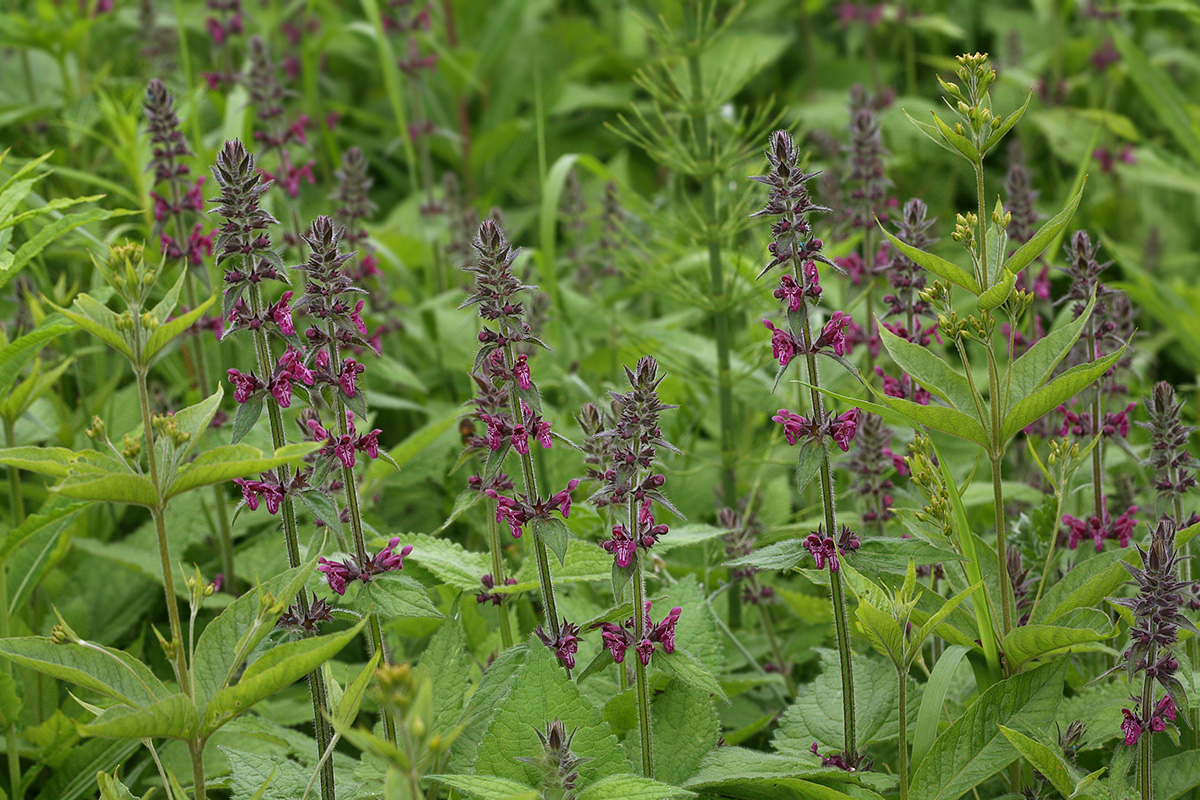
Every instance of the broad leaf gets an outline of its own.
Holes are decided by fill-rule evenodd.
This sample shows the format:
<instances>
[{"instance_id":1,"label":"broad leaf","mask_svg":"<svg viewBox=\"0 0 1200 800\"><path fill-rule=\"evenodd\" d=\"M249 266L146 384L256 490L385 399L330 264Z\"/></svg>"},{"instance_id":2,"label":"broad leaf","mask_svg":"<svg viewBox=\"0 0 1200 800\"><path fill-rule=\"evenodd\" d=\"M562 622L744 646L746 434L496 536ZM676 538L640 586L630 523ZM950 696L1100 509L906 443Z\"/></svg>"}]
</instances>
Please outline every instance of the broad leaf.
<instances>
[{"instance_id":1,"label":"broad leaf","mask_svg":"<svg viewBox=\"0 0 1200 800\"><path fill-rule=\"evenodd\" d=\"M44 322L32 331L12 341L0 349L0 388L6 391L11 387L25 364L42 350L46 343L64 334L74 330L75 326L62 322L57 316Z\"/></svg>"},{"instance_id":2,"label":"broad leaf","mask_svg":"<svg viewBox=\"0 0 1200 800\"><path fill-rule=\"evenodd\" d=\"M965 377L930 349L905 340L881 326L878 331L884 346L894 361L918 384L959 410L974 415L976 408L969 384Z\"/></svg>"},{"instance_id":3,"label":"broad leaf","mask_svg":"<svg viewBox=\"0 0 1200 800\"><path fill-rule=\"evenodd\" d=\"M413 578L395 573L390 573L374 579L360 590L353 604L354 609L362 613L377 613L382 621L416 617L441 619L442 615L430 600L428 590Z\"/></svg>"},{"instance_id":4,"label":"broad leaf","mask_svg":"<svg viewBox=\"0 0 1200 800\"><path fill-rule=\"evenodd\" d=\"M42 513L27 516L24 522L15 529L8 531L0 543L0 566L26 542L44 531L53 530L57 533L67 526L81 510L87 507L87 503L64 503Z\"/></svg>"},{"instance_id":5,"label":"broad leaf","mask_svg":"<svg viewBox=\"0 0 1200 800\"><path fill-rule=\"evenodd\" d=\"M1154 790L1153 797L1157 800L1175 800L1183 796L1188 790L1200 785L1200 750L1194 750L1155 760L1153 770Z\"/></svg>"},{"instance_id":6,"label":"broad leaf","mask_svg":"<svg viewBox=\"0 0 1200 800\"><path fill-rule=\"evenodd\" d=\"M570 537L567 527L563 520L556 517L544 518L535 518L531 524L533 535L537 536L557 557L561 566L565 565L568 545Z\"/></svg>"},{"instance_id":7,"label":"broad leaf","mask_svg":"<svg viewBox=\"0 0 1200 800\"><path fill-rule=\"evenodd\" d=\"M694 773L704 757L716 747L720 733L720 723L709 693L675 680L655 696L651 710L655 772L656 778L679 786ZM636 737L629 737L627 744L641 741ZM640 747L634 761L640 760Z\"/></svg>"},{"instance_id":8,"label":"broad leaf","mask_svg":"<svg viewBox=\"0 0 1200 800\"><path fill-rule=\"evenodd\" d=\"M80 735L104 738L123 739L127 738L140 739L162 738L189 739L197 735L198 717L194 703L186 694L175 694L142 708L114 707L106 711L90 723L78 725Z\"/></svg>"},{"instance_id":9,"label":"broad leaf","mask_svg":"<svg viewBox=\"0 0 1200 800\"><path fill-rule=\"evenodd\" d=\"M81 644L66 643L57 645L48 637L0 638L0 657L4 657L16 664L91 690L131 706L139 707L148 705L168 696L168 690L141 661L124 652L93 643Z\"/></svg>"},{"instance_id":10,"label":"broad leaf","mask_svg":"<svg viewBox=\"0 0 1200 800\"><path fill-rule=\"evenodd\" d=\"M809 552L804 548L801 540L789 539L756 550L747 555L725 562L728 567L753 567L758 569L788 571L799 565L805 558L810 556Z\"/></svg>"},{"instance_id":11,"label":"broad leaf","mask_svg":"<svg viewBox=\"0 0 1200 800\"><path fill-rule=\"evenodd\" d=\"M1126 345L1114 352L1090 363L1073 367L1014 404L1003 421L1001 439L1003 443L1033 422L1088 387L1118 361L1124 353Z\"/></svg>"},{"instance_id":12,"label":"broad leaf","mask_svg":"<svg viewBox=\"0 0 1200 800\"><path fill-rule=\"evenodd\" d=\"M230 443L236 445L251 431L259 418L263 409L264 395L260 393L255 393L246 402L239 405L235 414Z\"/></svg>"},{"instance_id":13,"label":"broad leaf","mask_svg":"<svg viewBox=\"0 0 1200 800\"><path fill-rule=\"evenodd\" d=\"M102 468L78 462L62 482L53 487L53 491L67 497L79 500L117 502L152 507L159 505L159 493L149 478L126 471L106 471Z\"/></svg>"},{"instance_id":14,"label":"broad leaf","mask_svg":"<svg viewBox=\"0 0 1200 800\"><path fill-rule=\"evenodd\" d=\"M851 796L826 784L856 785L867 779L881 784L894 782L886 776L874 776L867 773L851 773L831 768L822 768L816 758L807 750L803 756L792 754L774 754L738 747L723 747L715 750L704 759L699 770L683 785L690 789L708 790L711 794L762 799L783 797L802 800L842 800ZM856 796L875 798L880 795L863 787Z\"/></svg>"},{"instance_id":15,"label":"broad leaf","mask_svg":"<svg viewBox=\"0 0 1200 800\"><path fill-rule=\"evenodd\" d=\"M189 328L204 314L215 299L215 295L203 301L195 308L182 315L160 325L153 331L144 345L142 355L143 363L147 365L151 364L159 353L173 340Z\"/></svg>"},{"instance_id":16,"label":"broad leaf","mask_svg":"<svg viewBox=\"0 0 1200 800\"><path fill-rule=\"evenodd\" d=\"M1052 746L1006 726L1000 724L999 730L1018 752L1024 758L1065 797L1070 797L1075 790L1079 777L1072 766L1063 757L1060 747Z\"/></svg>"},{"instance_id":17,"label":"broad leaf","mask_svg":"<svg viewBox=\"0 0 1200 800\"><path fill-rule=\"evenodd\" d=\"M468 551L456 542L420 534L397 534L401 540L397 550L408 544L415 548L406 559L431 572L440 580L461 590L474 592L480 590L480 576L491 572L491 565L486 553Z\"/></svg>"},{"instance_id":18,"label":"broad leaf","mask_svg":"<svg viewBox=\"0 0 1200 800\"><path fill-rule=\"evenodd\" d=\"M64 215L41 228L16 251L4 269L0 271L0 288L7 284L10 279L53 241L68 232L88 223L136 213L131 210L108 210L93 208Z\"/></svg>"},{"instance_id":19,"label":"broad leaf","mask_svg":"<svg viewBox=\"0 0 1200 800\"><path fill-rule=\"evenodd\" d=\"M299 640L276 646L250 665L236 684L217 692L205 710L200 734L206 737L221 726L259 701L271 695L317 668L352 641L366 622L362 619L356 626L343 632Z\"/></svg>"},{"instance_id":20,"label":"broad leaf","mask_svg":"<svg viewBox=\"0 0 1200 800\"><path fill-rule=\"evenodd\" d=\"M81 328L107 344L132 362L134 355L130 341L118 326L120 317L90 295L80 294L73 302L78 311L55 306L57 310Z\"/></svg>"},{"instance_id":21,"label":"broad leaf","mask_svg":"<svg viewBox=\"0 0 1200 800\"><path fill-rule=\"evenodd\" d=\"M577 795L577 800L671 800L675 798L688 798L695 797L696 793L652 779L629 774L609 776L589 785Z\"/></svg>"},{"instance_id":22,"label":"broad leaf","mask_svg":"<svg viewBox=\"0 0 1200 800\"><path fill-rule=\"evenodd\" d=\"M544 731L548 724L558 718L568 731L577 729L572 746L574 755L588 759L580 768L582 786L607 775L631 772L630 766L622 749L599 714L580 693L549 649L531 637L526 664L491 721L476 751L475 773L495 775L528 784L537 782L540 773L535 767L514 760L513 755L519 753L537 754L542 748L534 729Z\"/></svg>"},{"instance_id":23,"label":"broad leaf","mask_svg":"<svg viewBox=\"0 0 1200 800\"><path fill-rule=\"evenodd\" d=\"M1011 114L1004 120L1000 126L993 131L985 142L982 149L984 156L997 145L1000 141L1022 117L1027 109L1033 94L1031 90L1022 106L1016 111Z\"/></svg>"},{"instance_id":24,"label":"broad leaf","mask_svg":"<svg viewBox=\"0 0 1200 800\"><path fill-rule=\"evenodd\" d=\"M711 695L715 695L728 704L729 700L720 684L712 673L697 656L685 649L677 646L671 655L657 649L650 663L687 685Z\"/></svg>"},{"instance_id":25,"label":"broad leaf","mask_svg":"<svg viewBox=\"0 0 1200 800\"><path fill-rule=\"evenodd\" d=\"M418 663L418 670L428 675L432 681L432 695L433 729L442 731L451 729L462 716L471 682L468 659L463 656L466 643L461 621L457 616L446 620L432 637Z\"/></svg>"},{"instance_id":26,"label":"broad leaf","mask_svg":"<svg viewBox=\"0 0 1200 800\"><path fill-rule=\"evenodd\" d=\"M1007 679L992 685L948 728L941 734L913 774L910 787L913 796L928 800L955 800L1005 767L1018 757L1017 752L999 732L998 726L1040 728L1052 722L1055 709L1062 696L1063 682L1068 665L1066 659Z\"/></svg>"},{"instance_id":27,"label":"broad leaf","mask_svg":"<svg viewBox=\"0 0 1200 800\"><path fill-rule=\"evenodd\" d=\"M1060 625L1028 624L1013 628L1003 641L1002 648L1010 664L1016 668L1035 658L1076 649L1095 649L1086 646L1113 637L1117 633L1106 614L1094 608L1079 608L1060 618Z\"/></svg>"},{"instance_id":28,"label":"broad leaf","mask_svg":"<svg viewBox=\"0 0 1200 800\"><path fill-rule=\"evenodd\" d=\"M427 776L427 780L433 780L479 800L537 800L541 795L540 791L520 782L491 775L441 775Z\"/></svg>"},{"instance_id":29,"label":"broad leaf","mask_svg":"<svg viewBox=\"0 0 1200 800\"><path fill-rule=\"evenodd\" d=\"M201 454L179 470L166 493L167 499L198 487L229 481L235 478L259 473L287 464L298 462L306 455L320 448L321 442L302 442L283 446L270 455L265 455L258 449L244 444L220 446Z\"/></svg>"},{"instance_id":30,"label":"broad leaf","mask_svg":"<svg viewBox=\"0 0 1200 800\"><path fill-rule=\"evenodd\" d=\"M1034 609L1029 622L1036 624L1051 624L1074 609L1094 607L1128 581L1129 575L1119 562L1126 560L1134 554L1129 550L1109 550L1080 561L1059 580L1051 583Z\"/></svg>"},{"instance_id":31,"label":"broad leaf","mask_svg":"<svg viewBox=\"0 0 1200 800\"><path fill-rule=\"evenodd\" d=\"M929 405L922 405L906 399L887 396L878 396L881 402L907 417L914 427L923 426L946 433L977 444L985 449L989 449L989 436L977 419L953 408Z\"/></svg>"},{"instance_id":32,"label":"broad leaf","mask_svg":"<svg viewBox=\"0 0 1200 800\"><path fill-rule=\"evenodd\" d=\"M62 478L68 475L79 454L70 449L58 447L19 446L0 450L0 464L49 476Z\"/></svg>"}]
</instances>

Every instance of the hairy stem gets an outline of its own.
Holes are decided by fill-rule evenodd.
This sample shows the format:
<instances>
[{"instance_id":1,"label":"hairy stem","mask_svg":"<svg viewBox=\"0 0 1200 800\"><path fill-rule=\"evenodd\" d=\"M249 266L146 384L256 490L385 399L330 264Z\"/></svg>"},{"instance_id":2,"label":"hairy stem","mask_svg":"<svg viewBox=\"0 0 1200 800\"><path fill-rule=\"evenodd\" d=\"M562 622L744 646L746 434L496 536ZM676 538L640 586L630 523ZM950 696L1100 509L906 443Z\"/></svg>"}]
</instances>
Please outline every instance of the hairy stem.
<instances>
[{"instance_id":1,"label":"hairy stem","mask_svg":"<svg viewBox=\"0 0 1200 800\"><path fill-rule=\"evenodd\" d=\"M487 503L488 527L488 541L492 567L493 586L500 587L505 585L504 561L500 528L495 518L495 510L496 502L489 499ZM499 626L502 646L505 650L512 646L514 642L508 612L508 599L506 595L500 594L501 602L496 608L499 618Z\"/></svg>"},{"instance_id":2,"label":"hairy stem","mask_svg":"<svg viewBox=\"0 0 1200 800\"><path fill-rule=\"evenodd\" d=\"M1153 800L1152 749L1153 731L1148 728L1142 732L1140 740L1139 764L1138 773L1141 800ZM1141 710L1142 716L1148 718L1153 707L1153 685L1154 681L1151 675L1147 673L1144 678L1142 691ZM1146 663L1155 663L1157 659L1157 648L1153 649L1150 659Z\"/></svg>"},{"instance_id":3,"label":"hairy stem","mask_svg":"<svg viewBox=\"0 0 1200 800\"><path fill-rule=\"evenodd\" d=\"M194 800L206 800L206 780L203 759L203 741L192 741L188 743L188 748L193 770L193 785Z\"/></svg>"},{"instance_id":4,"label":"hairy stem","mask_svg":"<svg viewBox=\"0 0 1200 800\"><path fill-rule=\"evenodd\" d=\"M654 778L650 708L650 697L647 670L635 648L636 690L642 758L642 777ZM645 581L643 559L643 553L639 550L635 550L633 583L635 632L636 643L641 643L647 636L645 614ZM628 504L629 530L636 533L637 525L636 503L631 499Z\"/></svg>"},{"instance_id":5,"label":"hairy stem","mask_svg":"<svg viewBox=\"0 0 1200 800\"><path fill-rule=\"evenodd\" d=\"M898 667L897 671L898 681L898 694L899 730L898 753L899 792L900 800L909 800L909 768L906 719L907 689L907 673Z\"/></svg>"}]
</instances>

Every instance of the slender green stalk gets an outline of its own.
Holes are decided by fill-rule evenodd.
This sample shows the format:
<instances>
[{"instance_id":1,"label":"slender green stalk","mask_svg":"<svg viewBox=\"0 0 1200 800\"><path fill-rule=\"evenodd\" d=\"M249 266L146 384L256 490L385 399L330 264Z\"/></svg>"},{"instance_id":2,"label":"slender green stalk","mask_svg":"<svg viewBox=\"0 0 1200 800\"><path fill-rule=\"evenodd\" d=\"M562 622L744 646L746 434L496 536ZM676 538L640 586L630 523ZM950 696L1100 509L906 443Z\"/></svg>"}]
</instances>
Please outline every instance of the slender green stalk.
<instances>
[{"instance_id":1,"label":"slender green stalk","mask_svg":"<svg viewBox=\"0 0 1200 800\"><path fill-rule=\"evenodd\" d=\"M332 731L326 715L328 711L328 696L322 672L318 669L308 675L310 694L314 712L314 729L319 759L330 745L332 738ZM285 493L281 503L282 526L289 567L294 568L300 566L299 538L293 499L290 494ZM273 369L266 333L260 328L252 331L259 373L268 377ZM277 450L286 444L282 415L276 403L269 400L266 404L273 446ZM321 768L322 800L334 800L335 790L333 771L333 760L329 759ZM258 317L264 312L260 285L254 284L248 292L252 311ZM310 610L306 590L302 588L296 596L297 606L303 616L307 616ZM290 482L290 469L284 464L278 468L281 483L285 486Z\"/></svg>"},{"instance_id":2,"label":"slender green stalk","mask_svg":"<svg viewBox=\"0 0 1200 800\"><path fill-rule=\"evenodd\" d=\"M20 482L19 471L16 467L9 467L8 472L13 529L19 526L25 521L25 513L24 500ZM15 444L14 422L6 418L4 423L6 438L6 446L10 448Z\"/></svg>"},{"instance_id":3,"label":"slender green stalk","mask_svg":"<svg viewBox=\"0 0 1200 800\"><path fill-rule=\"evenodd\" d=\"M1140 795L1142 800L1153 800L1152 750L1153 730L1147 729L1142 732L1140 739L1139 766L1138 771ZM1141 712L1143 716L1149 716L1154 706L1153 695L1154 678L1148 673L1144 677L1142 693ZM1157 659L1157 648L1153 648L1151 657L1146 663L1155 663Z\"/></svg>"},{"instance_id":4,"label":"slender green stalk","mask_svg":"<svg viewBox=\"0 0 1200 800\"><path fill-rule=\"evenodd\" d=\"M762 625L775 661L778 665L784 680L789 699L796 697L796 687L792 677L790 665L785 660L771 616L769 606L763 602L759 606ZM737 589L731 588L731 592Z\"/></svg>"},{"instance_id":5,"label":"slender green stalk","mask_svg":"<svg viewBox=\"0 0 1200 800\"><path fill-rule=\"evenodd\" d=\"M653 779L654 775L650 710L650 697L647 670L636 650L634 654L635 663L636 691L642 759L642 776ZM646 629L645 596L646 592L643 560L644 554L639 548L635 548L633 584L635 632L635 641L639 643L646 639L648 633ZM638 522L635 502L631 499L628 504L628 518L629 531L636 532Z\"/></svg>"},{"instance_id":6,"label":"slender green stalk","mask_svg":"<svg viewBox=\"0 0 1200 800\"><path fill-rule=\"evenodd\" d=\"M203 759L203 744L198 742L190 742L188 747L193 769L193 785L194 800L206 800L206 780Z\"/></svg>"},{"instance_id":7,"label":"slender green stalk","mask_svg":"<svg viewBox=\"0 0 1200 800\"><path fill-rule=\"evenodd\" d=\"M854 758L856 754L856 729L852 653L844 592L840 572L833 569L831 563L829 571L831 598L840 661L844 728L844 747L848 757ZM801 329L809 380L813 419L821 420L825 414L819 388L819 373L812 345L813 340L808 305L806 299L801 306L802 321ZM826 535L836 540L838 536L832 481L827 453L820 464L820 486Z\"/></svg>"},{"instance_id":8,"label":"slender green stalk","mask_svg":"<svg viewBox=\"0 0 1200 800\"><path fill-rule=\"evenodd\" d=\"M1015 602L1011 582L1006 565L1007 561L1007 552L1004 505L1002 482L1002 466L1003 452L996 452L991 455L993 486L993 498L995 509L997 566L1001 595L1001 637L1006 637L1012 629ZM999 396L999 383L994 353L989 349L988 356L990 396L993 415L993 442L1000 442Z\"/></svg>"},{"instance_id":9,"label":"slender green stalk","mask_svg":"<svg viewBox=\"0 0 1200 800\"><path fill-rule=\"evenodd\" d=\"M909 800L909 762L907 736L907 696L907 676L904 670L897 668L898 682L898 694L899 730L898 753L899 792L900 800Z\"/></svg>"}]
</instances>

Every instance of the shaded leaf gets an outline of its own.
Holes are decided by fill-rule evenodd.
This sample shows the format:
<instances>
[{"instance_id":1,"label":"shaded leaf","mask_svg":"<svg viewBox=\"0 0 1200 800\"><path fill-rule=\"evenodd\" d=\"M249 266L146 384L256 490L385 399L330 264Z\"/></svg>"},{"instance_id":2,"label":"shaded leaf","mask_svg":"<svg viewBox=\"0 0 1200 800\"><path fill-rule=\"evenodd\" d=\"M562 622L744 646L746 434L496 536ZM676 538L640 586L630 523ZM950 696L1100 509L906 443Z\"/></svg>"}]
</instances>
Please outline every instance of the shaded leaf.
<instances>
[{"instance_id":1,"label":"shaded leaf","mask_svg":"<svg viewBox=\"0 0 1200 800\"><path fill-rule=\"evenodd\" d=\"M191 698L183 694L174 694L145 707L136 709L118 706L107 710L90 723L78 725L80 735L104 738L123 739L127 738L140 739L160 738L189 739L197 735L198 719L195 706Z\"/></svg>"}]
</instances>

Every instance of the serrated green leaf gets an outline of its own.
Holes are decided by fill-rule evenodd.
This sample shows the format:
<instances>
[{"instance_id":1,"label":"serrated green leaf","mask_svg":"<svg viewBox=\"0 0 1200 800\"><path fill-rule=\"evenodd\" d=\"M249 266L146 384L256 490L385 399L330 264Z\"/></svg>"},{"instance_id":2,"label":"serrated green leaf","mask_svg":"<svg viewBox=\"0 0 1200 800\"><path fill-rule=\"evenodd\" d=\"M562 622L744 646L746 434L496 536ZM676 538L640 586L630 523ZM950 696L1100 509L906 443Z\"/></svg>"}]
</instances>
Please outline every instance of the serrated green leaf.
<instances>
[{"instance_id":1,"label":"serrated green leaf","mask_svg":"<svg viewBox=\"0 0 1200 800\"><path fill-rule=\"evenodd\" d=\"M1082 185L1063 210L1049 220L1005 262L1005 270L1014 277L1043 253L1051 243L1057 238L1073 217L1082 197L1084 188Z\"/></svg>"},{"instance_id":2,"label":"serrated green leaf","mask_svg":"<svg viewBox=\"0 0 1200 800\"><path fill-rule=\"evenodd\" d=\"M353 605L355 609L361 613L377 613L382 621L415 617L428 618L442 618L442 615L433 604L425 587L410 577L394 573L389 573L374 579L360 590Z\"/></svg>"},{"instance_id":3,"label":"serrated green leaf","mask_svg":"<svg viewBox=\"0 0 1200 800\"><path fill-rule=\"evenodd\" d=\"M729 699L715 676L696 655L683 648L677 646L671 655L656 650L651 663L656 667L687 685L719 698L728 704Z\"/></svg>"},{"instance_id":4,"label":"serrated green leaf","mask_svg":"<svg viewBox=\"0 0 1200 800\"><path fill-rule=\"evenodd\" d=\"M1061 754L1061 748L1053 747L1016 730L1003 725L998 725L999 730L1018 752L1024 758L1065 797L1072 796L1079 779L1073 768Z\"/></svg>"},{"instance_id":5,"label":"serrated green leaf","mask_svg":"<svg viewBox=\"0 0 1200 800\"><path fill-rule=\"evenodd\" d=\"M915 263L936 276L942 278L963 288L977 296L982 292L974 276L954 263L935 255L921 250L905 243L893 235L880 225L882 231L891 244Z\"/></svg>"},{"instance_id":6,"label":"serrated green leaf","mask_svg":"<svg viewBox=\"0 0 1200 800\"><path fill-rule=\"evenodd\" d=\"M1162 758L1155 759L1152 773L1154 785L1153 797L1157 800L1175 800L1183 796L1188 790L1200 785L1200 750L1194 750Z\"/></svg>"},{"instance_id":7,"label":"serrated green leaf","mask_svg":"<svg viewBox=\"0 0 1200 800\"><path fill-rule=\"evenodd\" d=\"M367 690L375 677L376 671L383 652L378 649L352 682L348 683L337 706L335 713L335 719L343 726L351 726L357 717ZM446 728L435 725L435 730L445 730ZM426 655L422 655L422 664L425 660ZM438 686L435 682L435 691Z\"/></svg>"},{"instance_id":8,"label":"serrated green leaf","mask_svg":"<svg viewBox=\"0 0 1200 800\"><path fill-rule=\"evenodd\" d=\"M170 485L166 494L167 499L199 487L228 481L234 478L260 473L284 465L298 462L306 455L316 451L323 443L313 442L303 442L286 445L276 450L274 454L266 455L256 448L243 444L218 446L201 454L179 470Z\"/></svg>"},{"instance_id":9,"label":"serrated green leaf","mask_svg":"<svg viewBox=\"0 0 1200 800\"><path fill-rule=\"evenodd\" d=\"M412 545L414 550L405 558L432 572L439 579L452 586L464 591L476 592L481 588L480 577L491 572L491 565L486 553L469 551L455 542L422 534L397 534L401 540L399 546Z\"/></svg>"},{"instance_id":10,"label":"serrated green leaf","mask_svg":"<svg viewBox=\"0 0 1200 800\"><path fill-rule=\"evenodd\" d=\"M208 429L224 395L224 388L218 384L216 391L211 395L197 403L175 412L171 419L179 433L187 435L186 442L182 447L177 447L168 436L157 436L157 441L170 449L175 463L186 460L199 441L203 433Z\"/></svg>"},{"instance_id":11,"label":"serrated green leaf","mask_svg":"<svg viewBox=\"0 0 1200 800\"><path fill-rule=\"evenodd\" d=\"M430 677L432 685L433 730L449 730L457 724L465 708L467 693L471 683L467 660L464 656L465 640L461 620L457 617L451 617L441 625L422 654L418 666L418 671Z\"/></svg>"},{"instance_id":12,"label":"serrated green leaf","mask_svg":"<svg viewBox=\"0 0 1200 800\"><path fill-rule=\"evenodd\" d=\"M911 787L912 796L930 800L955 800L1015 760L1018 752L999 733L998 726L1040 727L1049 723L1062 696L1063 682L1068 664L1064 659L1035 670L1008 678L991 686L948 728L941 734L912 776Z\"/></svg>"},{"instance_id":13,"label":"serrated green leaf","mask_svg":"<svg viewBox=\"0 0 1200 800\"><path fill-rule=\"evenodd\" d=\"M1128 345L1123 345L1120 349L1093 362L1079 365L1068 370L1026 397L1017 401L1005 417L1000 438L1005 441L1045 414L1062 404L1089 386L1122 357Z\"/></svg>"},{"instance_id":14,"label":"serrated green leaf","mask_svg":"<svg viewBox=\"0 0 1200 800\"><path fill-rule=\"evenodd\" d=\"M740 747L722 747L713 751L704 759L699 770L683 785L687 788L705 790L727 796L759 798L784 797L800 800L842 800L850 795L816 782L839 784L859 784L863 775L822 767L807 750L803 756L791 753L773 754ZM867 797L879 797L875 793L865 789ZM755 788L760 789L748 795L745 790Z\"/></svg>"},{"instance_id":15,"label":"serrated green leaf","mask_svg":"<svg viewBox=\"0 0 1200 800\"><path fill-rule=\"evenodd\" d=\"M124 739L128 738L141 739L159 738L190 739L197 735L198 721L195 704L186 694L175 694L142 708L135 709L121 706L110 708L90 723L78 725L80 735L101 738Z\"/></svg>"},{"instance_id":16,"label":"serrated green leaf","mask_svg":"<svg viewBox=\"0 0 1200 800\"><path fill-rule=\"evenodd\" d=\"M331 529L340 537L342 533L342 526L338 507L328 493L322 489L315 489L298 493L296 497L309 512L315 520L319 520Z\"/></svg>"},{"instance_id":17,"label":"serrated green leaf","mask_svg":"<svg viewBox=\"0 0 1200 800\"><path fill-rule=\"evenodd\" d=\"M563 520L556 517L548 518L535 518L531 525L534 535L540 538L545 544L557 557L561 566L565 566L568 544L570 539L568 530Z\"/></svg>"},{"instance_id":18,"label":"serrated green leaf","mask_svg":"<svg viewBox=\"0 0 1200 800\"><path fill-rule=\"evenodd\" d=\"M1050 624L1076 608L1091 608L1110 596L1129 579L1129 575L1119 562L1128 559L1133 552L1128 550L1110 550L1080 561L1059 580L1050 584L1047 590L1032 611L1030 622L1034 624Z\"/></svg>"},{"instance_id":19,"label":"serrated green leaf","mask_svg":"<svg viewBox=\"0 0 1200 800\"><path fill-rule=\"evenodd\" d=\"M786 571L794 568L802 562L809 553L805 550L801 541L792 539L780 542L758 549L744 556L726 562L726 566L737 567L753 567L758 569Z\"/></svg>"},{"instance_id":20,"label":"serrated green leaf","mask_svg":"<svg viewBox=\"0 0 1200 800\"><path fill-rule=\"evenodd\" d=\"M230 764L230 786L234 800L300 800L304 795L309 783L310 771L293 760L281 756L247 752L221 747Z\"/></svg>"},{"instance_id":21,"label":"serrated green leaf","mask_svg":"<svg viewBox=\"0 0 1200 800\"><path fill-rule=\"evenodd\" d=\"M63 478L69 474L72 464L78 459L78 453L70 449L58 447L21 446L0 449L0 463L7 466L53 477Z\"/></svg>"},{"instance_id":22,"label":"serrated green leaf","mask_svg":"<svg viewBox=\"0 0 1200 800\"><path fill-rule=\"evenodd\" d=\"M708 691L690 686L676 679L655 696L651 710L655 772L657 778L670 784L681 785L695 772L704 757L715 748L720 734L720 723Z\"/></svg>"},{"instance_id":23,"label":"serrated green leaf","mask_svg":"<svg viewBox=\"0 0 1200 800\"><path fill-rule=\"evenodd\" d=\"M881 325L879 332L883 345L896 364L918 384L959 410L974 414L975 404L967 379L942 358L929 349L903 339Z\"/></svg>"},{"instance_id":24,"label":"serrated green leaf","mask_svg":"<svg viewBox=\"0 0 1200 800\"><path fill-rule=\"evenodd\" d=\"M799 449L796 476L797 491L802 492L815 475L819 472L821 465L825 463L827 456L824 442L815 440L811 438L804 438L801 443Z\"/></svg>"},{"instance_id":25,"label":"serrated green leaf","mask_svg":"<svg viewBox=\"0 0 1200 800\"><path fill-rule=\"evenodd\" d=\"M1012 400L1025 398L1044 385L1058 365L1075 344L1094 307L1095 299L1094 293L1083 312L1072 321L1042 337L1012 363L1008 371L1007 380L1009 386L1007 393L1006 413L1012 409Z\"/></svg>"},{"instance_id":26,"label":"serrated green leaf","mask_svg":"<svg viewBox=\"0 0 1200 800\"><path fill-rule=\"evenodd\" d=\"M921 404L902 398L877 395L882 403L905 416L914 427L924 426L974 443L985 449L989 449L989 436L977 419L953 408Z\"/></svg>"},{"instance_id":27,"label":"serrated green leaf","mask_svg":"<svg viewBox=\"0 0 1200 800\"><path fill-rule=\"evenodd\" d=\"M607 775L630 772L630 766L622 749L597 710L584 698L548 648L531 637L525 666L492 719L476 752L475 773L494 775L531 784L539 779L539 771L534 766L515 761L513 755L519 753L537 754L542 747L534 730L545 731L547 725L555 719L560 720L568 731L577 729L571 749L577 757L592 759L580 765L581 784L585 785Z\"/></svg>"},{"instance_id":28,"label":"serrated green leaf","mask_svg":"<svg viewBox=\"0 0 1200 800\"><path fill-rule=\"evenodd\" d=\"M588 786L578 794L578 800L672 800L672 798L686 798L695 797L696 793L652 779L629 774L608 776Z\"/></svg>"},{"instance_id":29,"label":"serrated green leaf","mask_svg":"<svg viewBox=\"0 0 1200 800\"><path fill-rule=\"evenodd\" d=\"M536 800L542 795L539 790L517 781L490 775L453 775L440 774L427 776L427 780L435 780L443 784L478 800Z\"/></svg>"},{"instance_id":30,"label":"serrated green leaf","mask_svg":"<svg viewBox=\"0 0 1200 800\"><path fill-rule=\"evenodd\" d=\"M268 651L249 666L235 685L222 689L215 694L204 712L200 732L206 738L221 726L259 701L271 695L317 668L325 661L332 657L353 640L365 623L364 618L351 629L338 633L304 639L279 645Z\"/></svg>"}]
</instances>

